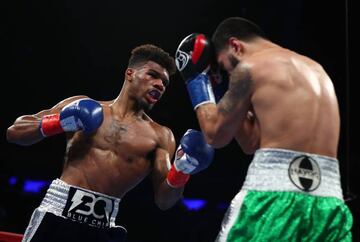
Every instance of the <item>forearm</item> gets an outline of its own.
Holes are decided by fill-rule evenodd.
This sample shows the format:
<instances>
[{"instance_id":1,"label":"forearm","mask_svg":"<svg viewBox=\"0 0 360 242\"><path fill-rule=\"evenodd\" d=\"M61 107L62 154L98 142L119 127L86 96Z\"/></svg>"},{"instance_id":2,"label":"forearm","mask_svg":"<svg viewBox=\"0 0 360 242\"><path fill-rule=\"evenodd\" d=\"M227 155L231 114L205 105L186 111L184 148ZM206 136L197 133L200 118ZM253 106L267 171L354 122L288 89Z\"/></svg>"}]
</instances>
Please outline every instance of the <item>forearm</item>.
<instances>
[{"instance_id":1,"label":"forearm","mask_svg":"<svg viewBox=\"0 0 360 242\"><path fill-rule=\"evenodd\" d=\"M74 132L80 130L84 131L84 133L90 133L97 129L101 124L103 120L103 113L101 104L84 96L75 96L66 99L60 102L50 109L41 111L34 115L25 115L18 118L13 125L8 128L7 133L7 141L21 145L30 145L38 142L46 137L66 132ZM72 118L62 123L62 120L65 120L69 117L73 117Z\"/></svg>"},{"instance_id":2,"label":"forearm","mask_svg":"<svg viewBox=\"0 0 360 242\"><path fill-rule=\"evenodd\" d=\"M233 137L230 129L229 131L230 124L223 124L223 120L221 115L219 115L218 110L216 104L209 104L201 105L196 109L196 113L199 123L201 129L203 133L208 144L209 144L215 148L219 148L223 147L229 143Z\"/></svg>"},{"instance_id":3,"label":"forearm","mask_svg":"<svg viewBox=\"0 0 360 242\"><path fill-rule=\"evenodd\" d=\"M166 174L163 164L166 162L158 162L159 167L155 170L162 170L163 172L154 174L156 202L161 209L167 209L173 206L181 197L185 186L189 180L191 175L195 174L207 168L212 162L214 154L214 149L210 145L206 143L204 136L199 130L188 129L180 141L180 143L175 153L175 159L172 165L167 161ZM164 176L166 177L164 181Z\"/></svg>"},{"instance_id":4,"label":"forearm","mask_svg":"<svg viewBox=\"0 0 360 242\"><path fill-rule=\"evenodd\" d=\"M14 124L7 129L7 141L13 143L26 146L26 145L30 145L36 143L40 141L44 138L39 128L41 120L42 119L34 115L26 115L18 118L14 123Z\"/></svg>"},{"instance_id":5,"label":"forearm","mask_svg":"<svg viewBox=\"0 0 360 242\"><path fill-rule=\"evenodd\" d=\"M164 181L160 186L155 194L155 202L160 209L162 210L166 210L174 206L179 200L182 196L183 195L184 187L175 188L170 186L165 179Z\"/></svg>"},{"instance_id":6,"label":"forearm","mask_svg":"<svg viewBox=\"0 0 360 242\"><path fill-rule=\"evenodd\" d=\"M204 135L206 140L209 144L213 145L214 139L216 136L216 126L215 128L217 118L216 111L216 105L214 104L205 104L207 105L202 105L197 108L196 111L197 118L201 129Z\"/></svg>"}]
</instances>

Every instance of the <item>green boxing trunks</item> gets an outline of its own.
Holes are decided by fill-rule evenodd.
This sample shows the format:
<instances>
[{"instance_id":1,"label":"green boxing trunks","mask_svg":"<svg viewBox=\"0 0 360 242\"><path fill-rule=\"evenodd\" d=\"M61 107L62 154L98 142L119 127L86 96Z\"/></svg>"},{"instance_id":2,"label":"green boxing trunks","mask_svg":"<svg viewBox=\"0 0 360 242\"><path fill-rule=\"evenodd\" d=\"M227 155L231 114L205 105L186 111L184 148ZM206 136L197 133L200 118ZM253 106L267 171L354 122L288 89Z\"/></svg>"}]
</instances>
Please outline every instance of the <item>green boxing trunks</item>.
<instances>
[{"instance_id":1,"label":"green boxing trunks","mask_svg":"<svg viewBox=\"0 0 360 242\"><path fill-rule=\"evenodd\" d=\"M295 241L352 241L351 229L352 225L352 215L343 200L341 187L338 161L334 158L313 154L305 153L282 149L267 149L260 149L255 153L254 158L249 167L247 175L241 191L236 195L223 219L221 230L216 240L217 242L282 241L290 242Z\"/></svg>"}]
</instances>

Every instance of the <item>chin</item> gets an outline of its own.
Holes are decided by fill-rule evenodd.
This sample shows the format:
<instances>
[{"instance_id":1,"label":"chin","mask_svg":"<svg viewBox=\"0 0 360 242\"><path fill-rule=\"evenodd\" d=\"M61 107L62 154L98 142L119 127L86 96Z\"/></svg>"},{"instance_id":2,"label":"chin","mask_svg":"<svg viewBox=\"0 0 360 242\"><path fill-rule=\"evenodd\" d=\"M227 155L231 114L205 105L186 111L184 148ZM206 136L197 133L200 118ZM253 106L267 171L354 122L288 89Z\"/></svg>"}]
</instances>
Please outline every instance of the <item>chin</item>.
<instances>
[{"instance_id":1,"label":"chin","mask_svg":"<svg viewBox=\"0 0 360 242\"><path fill-rule=\"evenodd\" d=\"M143 102L141 103L140 104L141 108L146 112L151 110L153 108L154 104L150 104L147 102Z\"/></svg>"},{"instance_id":2,"label":"chin","mask_svg":"<svg viewBox=\"0 0 360 242\"><path fill-rule=\"evenodd\" d=\"M145 112L150 111L153 107L155 105L152 104L150 104L146 106L145 105L144 110Z\"/></svg>"}]
</instances>

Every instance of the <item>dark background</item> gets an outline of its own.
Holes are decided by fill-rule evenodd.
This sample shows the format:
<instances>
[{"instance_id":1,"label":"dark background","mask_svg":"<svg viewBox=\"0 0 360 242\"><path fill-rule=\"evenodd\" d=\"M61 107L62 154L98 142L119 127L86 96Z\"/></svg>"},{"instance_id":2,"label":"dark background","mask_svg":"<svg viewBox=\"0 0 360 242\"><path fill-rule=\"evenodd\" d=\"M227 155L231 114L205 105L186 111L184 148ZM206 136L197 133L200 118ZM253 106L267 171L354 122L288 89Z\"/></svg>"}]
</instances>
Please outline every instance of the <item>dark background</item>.
<instances>
[{"instance_id":1,"label":"dark background","mask_svg":"<svg viewBox=\"0 0 360 242\"><path fill-rule=\"evenodd\" d=\"M349 14L345 11L345 1L313 1L307 0L277 1L255 0L222 1L218 0L196 1L135 1L129 2L109 0L100 1L86 0L72 1L19 0L1 2L0 57L2 61L0 74L2 89L1 101L2 107L1 124L0 189L0 230L23 233L32 212L42 199L44 192L37 194L23 192L21 180L29 179L50 181L60 175L65 147L64 135L50 138L28 148L6 143L6 130L19 115L31 114L50 107L66 97L83 94L98 100L111 100L119 94L131 49L141 44L150 43L158 45L173 55L180 41L190 33L199 32L211 35L218 23L226 17L235 16L245 17L257 22L274 42L308 56L320 62L333 80L339 100L342 122L339 156L344 196L353 213L354 221L353 233L354 241L359 241L360 204L359 198L353 199L359 192L359 185L355 184L359 168L357 145L355 138L358 133L358 120L355 116L356 91L355 86L353 41L351 37L355 29L352 16L352 5L348 6ZM128 242L166 241L193 242L213 241L217 233L228 204L241 187L251 156L245 156L234 142L224 148L217 150L215 160L207 170L192 177L184 193L185 198L206 199L207 205L199 211L188 210L181 201L173 208L165 212L160 211L154 204L150 181L146 180L125 196L121 204L119 220L128 230ZM177 142L188 128L199 128L181 77L176 74L163 98L149 114L153 119L172 129ZM17 183L11 186L8 181L11 176L19 177ZM349 23L346 32L346 18Z\"/></svg>"}]
</instances>

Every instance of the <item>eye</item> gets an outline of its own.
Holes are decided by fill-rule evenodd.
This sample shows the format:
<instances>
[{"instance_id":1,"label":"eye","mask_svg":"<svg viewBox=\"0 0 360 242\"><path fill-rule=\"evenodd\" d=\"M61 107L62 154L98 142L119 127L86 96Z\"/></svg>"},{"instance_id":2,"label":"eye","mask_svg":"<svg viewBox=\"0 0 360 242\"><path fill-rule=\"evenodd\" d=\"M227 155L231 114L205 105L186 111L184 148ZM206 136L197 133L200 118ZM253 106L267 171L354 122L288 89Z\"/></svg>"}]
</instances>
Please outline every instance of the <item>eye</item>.
<instances>
[{"instance_id":1,"label":"eye","mask_svg":"<svg viewBox=\"0 0 360 242\"><path fill-rule=\"evenodd\" d=\"M164 87L167 87L169 83L169 80L165 79L162 79L162 83Z\"/></svg>"},{"instance_id":2,"label":"eye","mask_svg":"<svg viewBox=\"0 0 360 242\"><path fill-rule=\"evenodd\" d=\"M157 76L158 75L152 72L150 72L147 74L153 78L156 78Z\"/></svg>"}]
</instances>

